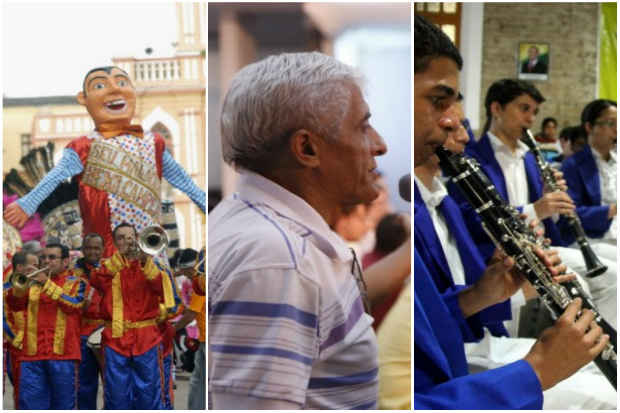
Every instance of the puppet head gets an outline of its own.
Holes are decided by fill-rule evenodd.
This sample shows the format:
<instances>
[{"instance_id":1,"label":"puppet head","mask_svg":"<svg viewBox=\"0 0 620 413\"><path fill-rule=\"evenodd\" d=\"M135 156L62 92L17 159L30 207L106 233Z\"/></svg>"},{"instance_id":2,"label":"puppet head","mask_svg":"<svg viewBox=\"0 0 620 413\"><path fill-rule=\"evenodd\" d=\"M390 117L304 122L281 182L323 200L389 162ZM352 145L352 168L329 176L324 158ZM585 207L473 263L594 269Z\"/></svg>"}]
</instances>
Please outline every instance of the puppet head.
<instances>
[{"instance_id":1,"label":"puppet head","mask_svg":"<svg viewBox=\"0 0 620 413\"><path fill-rule=\"evenodd\" d=\"M93 120L97 129L101 129L102 126L111 127L121 127L129 125L134 115L136 99L135 89L131 82L128 74L120 68L113 66L107 66L93 69L88 72L83 82L83 90L77 94L77 99L80 104L85 106Z\"/></svg>"}]
</instances>

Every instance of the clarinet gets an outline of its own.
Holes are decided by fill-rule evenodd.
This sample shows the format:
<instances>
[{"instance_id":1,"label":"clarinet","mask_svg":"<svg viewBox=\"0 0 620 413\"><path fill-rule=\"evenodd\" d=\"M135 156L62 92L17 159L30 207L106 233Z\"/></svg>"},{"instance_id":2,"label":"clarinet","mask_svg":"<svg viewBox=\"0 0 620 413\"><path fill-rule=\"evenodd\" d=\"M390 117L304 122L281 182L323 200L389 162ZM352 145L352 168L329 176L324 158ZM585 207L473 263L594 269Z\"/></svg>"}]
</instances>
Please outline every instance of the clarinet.
<instances>
[{"instance_id":1,"label":"clarinet","mask_svg":"<svg viewBox=\"0 0 620 413\"><path fill-rule=\"evenodd\" d=\"M587 238L577 213L573 213L565 216L569 225L582 253L587 269L585 276L591 278L601 275L607 271L607 266L602 264L592 249ZM544 182L552 191L561 191L557 183L553 169L545 159L531 133L528 129L524 128L524 132L522 140L534 154L536 162Z\"/></svg>"},{"instance_id":2,"label":"clarinet","mask_svg":"<svg viewBox=\"0 0 620 413\"><path fill-rule=\"evenodd\" d=\"M557 319L574 299L582 298L582 308L587 308L595 312L595 321L611 339L603 351L595 358L594 362L611 384L617 389L617 332L600 314L596 306L583 290L576 280L560 284L554 281L551 273L535 252L535 248L539 248L543 245L537 238L533 230L528 227L518 215L515 209L506 203L475 160L460 154L454 154L440 146L436 151L442 169L459 189L481 218L482 226L495 245L500 248L515 261L515 267L533 286L550 312L553 319Z\"/></svg>"}]
</instances>

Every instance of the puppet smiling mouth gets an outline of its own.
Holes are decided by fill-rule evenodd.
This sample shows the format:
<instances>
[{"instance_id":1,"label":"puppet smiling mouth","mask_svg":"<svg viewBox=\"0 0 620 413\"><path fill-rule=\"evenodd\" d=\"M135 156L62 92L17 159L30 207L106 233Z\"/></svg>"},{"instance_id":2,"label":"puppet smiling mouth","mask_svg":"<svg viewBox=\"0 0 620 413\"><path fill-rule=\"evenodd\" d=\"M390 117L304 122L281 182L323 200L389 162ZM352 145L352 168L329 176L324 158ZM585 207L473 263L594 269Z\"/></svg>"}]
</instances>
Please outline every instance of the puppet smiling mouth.
<instances>
[{"instance_id":1,"label":"puppet smiling mouth","mask_svg":"<svg viewBox=\"0 0 620 413\"><path fill-rule=\"evenodd\" d=\"M123 110L125 108L126 104L125 100L119 99L120 100L116 100L109 102L105 103L105 107L109 110L115 112L119 112Z\"/></svg>"}]
</instances>

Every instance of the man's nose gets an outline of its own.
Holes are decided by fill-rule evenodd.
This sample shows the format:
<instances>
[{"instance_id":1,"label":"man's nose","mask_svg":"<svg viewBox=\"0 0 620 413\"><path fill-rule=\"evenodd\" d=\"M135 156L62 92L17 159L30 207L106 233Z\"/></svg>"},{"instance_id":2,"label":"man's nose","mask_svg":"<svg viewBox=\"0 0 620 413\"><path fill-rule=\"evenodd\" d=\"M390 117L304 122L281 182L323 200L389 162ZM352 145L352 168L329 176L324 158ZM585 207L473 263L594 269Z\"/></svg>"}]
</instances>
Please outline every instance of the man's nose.
<instances>
[{"instance_id":1,"label":"man's nose","mask_svg":"<svg viewBox=\"0 0 620 413\"><path fill-rule=\"evenodd\" d=\"M447 110L442 116L439 120L439 126L443 129L449 132L456 131L460 123L457 116L455 112L451 110Z\"/></svg>"},{"instance_id":2,"label":"man's nose","mask_svg":"<svg viewBox=\"0 0 620 413\"><path fill-rule=\"evenodd\" d=\"M372 131L373 137L374 148L373 155L375 156L379 156L384 155L387 151L387 146L384 140L380 134L373 128L373 133Z\"/></svg>"}]
</instances>

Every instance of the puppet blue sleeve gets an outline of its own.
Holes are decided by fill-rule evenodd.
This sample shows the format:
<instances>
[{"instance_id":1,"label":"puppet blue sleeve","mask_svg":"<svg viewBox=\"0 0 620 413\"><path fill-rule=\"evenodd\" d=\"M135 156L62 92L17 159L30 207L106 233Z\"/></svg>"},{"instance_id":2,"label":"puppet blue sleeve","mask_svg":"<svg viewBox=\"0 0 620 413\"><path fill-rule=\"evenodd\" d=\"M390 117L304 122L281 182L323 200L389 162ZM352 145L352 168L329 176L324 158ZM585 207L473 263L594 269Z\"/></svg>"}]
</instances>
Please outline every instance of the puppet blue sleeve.
<instances>
[{"instance_id":1,"label":"puppet blue sleeve","mask_svg":"<svg viewBox=\"0 0 620 413\"><path fill-rule=\"evenodd\" d=\"M185 171L173 158L166 149L163 154L162 171L163 176L171 185L184 193L205 213L206 207L205 208L206 198L205 191L199 188Z\"/></svg>"},{"instance_id":2,"label":"puppet blue sleeve","mask_svg":"<svg viewBox=\"0 0 620 413\"><path fill-rule=\"evenodd\" d=\"M56 188L63 181L81 173L84 168L78 154L72 149L66 147L63 151L63 156L53 169L50 170L36 186L33 190L17 201L18 204L28 216L34 214L39 206Z\"/></svg>"}]
</instances>

